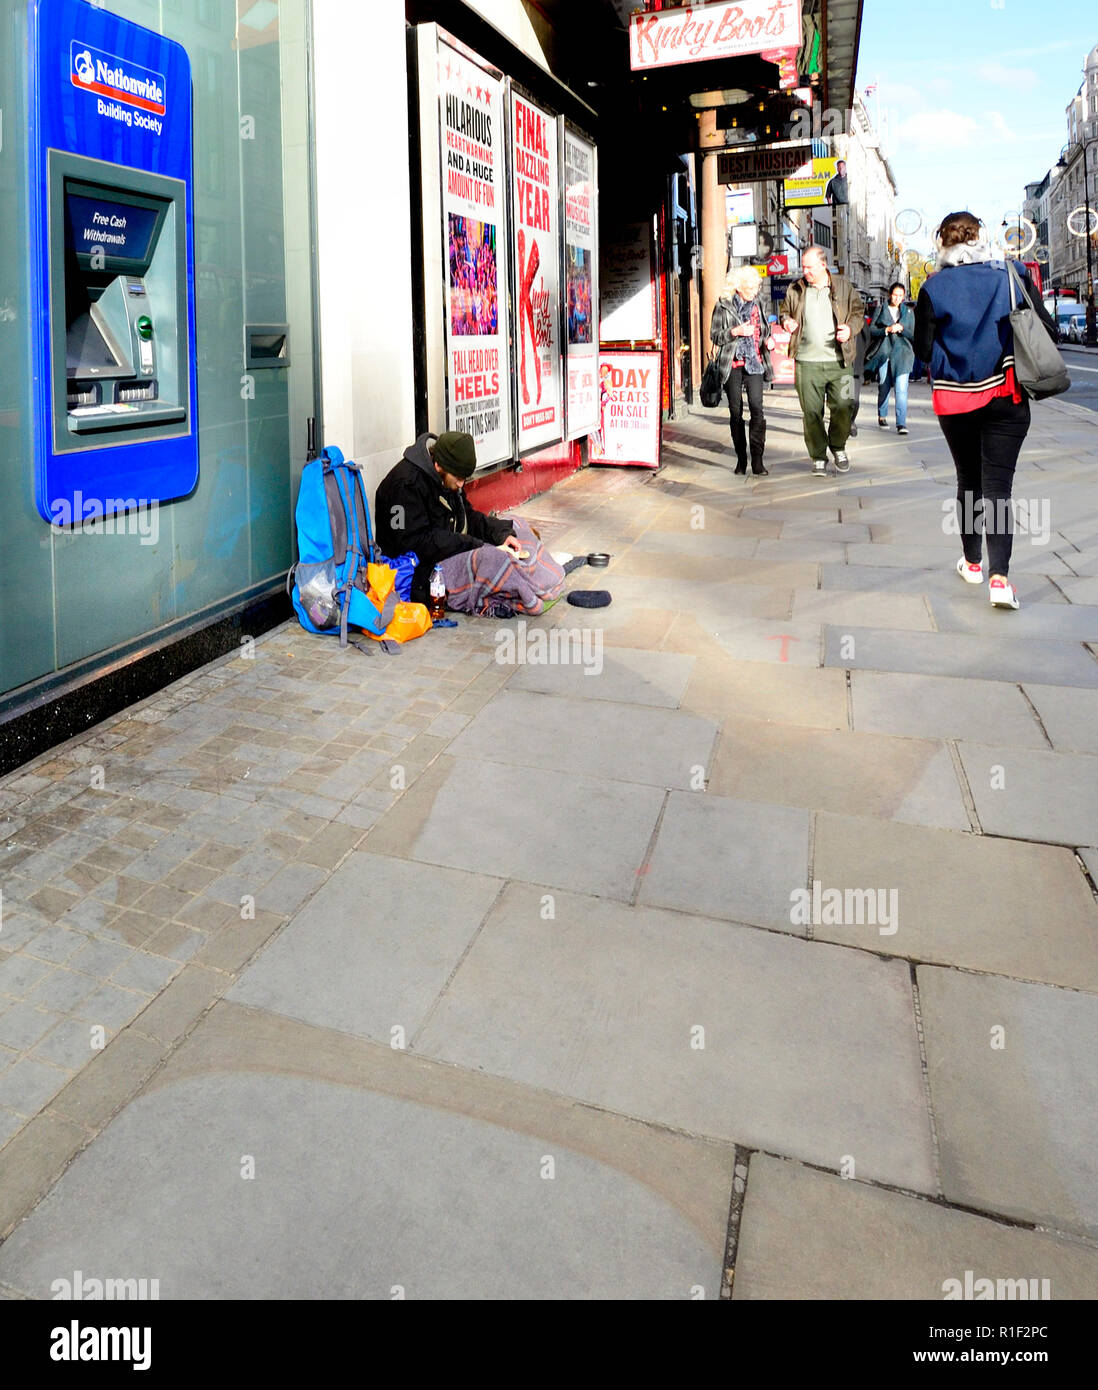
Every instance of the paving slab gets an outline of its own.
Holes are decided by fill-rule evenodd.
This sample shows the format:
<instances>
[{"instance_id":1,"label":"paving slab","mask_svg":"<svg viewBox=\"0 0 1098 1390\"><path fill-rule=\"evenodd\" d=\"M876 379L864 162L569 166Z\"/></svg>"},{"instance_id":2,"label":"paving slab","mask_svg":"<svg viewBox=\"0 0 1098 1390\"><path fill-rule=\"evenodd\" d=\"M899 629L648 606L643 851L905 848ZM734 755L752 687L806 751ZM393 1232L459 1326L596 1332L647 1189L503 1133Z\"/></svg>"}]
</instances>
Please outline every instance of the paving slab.
<instances>
[{"instance_id":1,"label":"paving slab","mask_svg":"<svg viewBox=\"0 0 1098 1390\"><path fill-rule=\"evenodd\" d=\"M508 690L495 697L450 744L451 755L508 764L665 787L689 788L696 779L695 768L707 768L717 729L711 722L683 712L565 698L547 699L535 693Z\"/></svg>"},{"instance_id":2,"label":"paving slab","mask_svg":"<svg viewBox=\"0 0 1098 1390\"><path fill-rule=\"evenodd\" d=\"M743 616L734 608L718 613L697 606L678 615L664 640L664 649L688 652L712 651L715 647L737 661L816 668L820 666L821 624L811 621L792 621L786 616L792 595L784 591L772 591L780 600L781 612L765 618Z\"/></svg>"},{"instance_id":3,"label":"paving slab","mask_svg":"<svg viewBox=\"0 0 1098 1390\"><path fill-rule=\"evenodd\" d=\"M389 854L493 876L563 887L630 900L665 796L656 787L606 781L572 774L457 758L442 755L368 834L361 847L375 853Z\"/></svg>"},{"instance_id":4,"label":"paving slab","mask_svg":"<svg viewBox=\"0 0 1098 1390\"><path fill-rule=\"evenodd\" d=\"M940 742L845 731L791 728L740 719L727 723L721 735L709 784L711 792L750 801L792 805L853 815L875 815L912 823L966 830L971 827L948 749Z\"/></svg>"},{"instance_id":5,"label":"paving slab","mask_svg":"<svg viewBox=\"0 0 1098 1390\"><path fill-rule=\"evenodd\" d=\"M848 547L847 559L851 565L912 568L916 569L940 566L942 562L938 545L855 543ZM1016 548L1011 559L1011 575L1016 572L1051 576L1069 576L1072 572L1065 563L1047 548Z\"/></svg>"},{"instance_id":6,"label":"paving slab","mask_svg":"<svg viewBox=\"0 0 1098 1390\"><path fill-rule=\"evenodd\" d=\"M824 1173L766 1154L755 1154L751 1160L739 1236L733 1300L941 1300L955 1291L949 1280L983 1279L1036 1279L1035 1292L1055 1300L1098 1299L1098 1251L1047 1233L1029 1231L878 1187ZM1015 1297L1022 1296L1017 1285L1010 1285Z\"/></svg>"},{"instance_id":7,"label":"paving slab","mask_svg":"<svg viewBox=\"0 0 1098 1390\"><path fill-rule=\"evenodd\" d=\"M1064 578L1059 581L1059 585L1070 602L1084 604L1098 604L1098 577L1084 577L1080 578Z\"/></svg>"},{"instance_id":8,"label":"paving slab","mask_svg":"<svg viewBox=\"0 0 1098 1390\"><path fill-rule=\"evenodd\" d=\"M508 690L530 692L667 708L679 708L696 664L692 656L615 646L612 650L600 653L596 663L594 647L588 648L589 663L570 661L555 664L527 662L518 666L508 683ZM562 650L583 652L582 639L577 650L573 643ZM517 641L514 649L516 658L522 650ZM552 646L546 646L546 654L552 655ZM527 655L530 650L527 634Z\"/></svg>"},{"instance_id":9,"label":"paving slab","mask_svg":"<svg viewBox=\"0 0 1098 1390\"><path fill-rule=\"evenodd\" d=\"M983 739L991 729L1001 742L1021 747L1046 748L1048 744L1021 690L1013 684L983 680L857 670L851 673L853 724L856 731L919 738L960 739ZM1075 691L1069 693L1098 700L1098 692Z\"/></svg>"},{"instance_id":10,"label":"paving slab","mask_svg":"<svg viewBox=\"0 0 1098 1390\"><path fill-rule=\"evenodd\" d=\"M854 590L842 592L812 590L795 590L792 614L794 620L812 621L839 626L843 624L928 632L935 629L924 597L920 594L901 594Z\"/></svg>"},{"instance_id":11,"label":"paving slab","mask_svg":"<svg viewBox=\"0 0 1098 1390\"><path fill-rule=\"evenodd\" d=\"M1098 1237L1098 1074L1094 1066L1094 1040L1098 1033L1098 997L1070 990L920 966L917 975L926 1044L928 1072L940 1151L943 1193L949 1200L1094 1238Z\"/></svg>"},{"instance_id":12,"label":"paving slab","mask_svg":"<svg viewBox=\"0 0 1098 1390\"><path fill-rule=\"evenodd\" d=\"M810 818L806 810L721 797L677 792L670 794L650 860L641 878L639 901L717 918L762 925L801 935L805 932L791 922L792 893L807 882Z\"/></svg>"},{"instance_id":13,"label":"paving slab","mask_svg":"<svg viewBox=\"0 0 1098 1390\"><path fill-rule=\"evenodd\" d=\"M693 674L682 700L683 708L719 722L744 715L763 721L828 728L845 728L847 724L847 698L844 672L816 667L802 667L791 664L736 661L721 650L710 650L697 658Z\"/></svg>"},{"instance_id":14,"label":"paving slab","mask_svg":"<svg viewBox=\"0 0 1098 1390\"><path fill-rule=\"evenodd\" d=\"M958 748L984 833L1074 846L1086 844L1094 838L1098 820L1098 756L1088 754L1014 748L962 742Z\"/></svg>"},{"instance_id":15,"label":"paving slab","mask_svg":"<svg viewBox=\"0 0 1098 1390\"><path fill-rule=\"evenodd\" d=\"M840 541L819 539L808 533L784 537L777 540L761 540L758 544L757 556L760 561L795 563L807 561L821 563L845 563L846 544Z\"/></svg>"},{"instance_id":16,"label":"paving slab","mask_svg":"<svg viewBox=\"0 0 1098 1390\"><path fill-rule=\"evenodd\" d=\"M1026 683L1025 693L1032 702L1055 749L1098 754L1098 691L1066 688L1048 684ZM999 729L993 724L996 736L999 741ZM986 737L990 729L983 732L982 737Z\"/></svg>"},{"instance_id":17,"label":"paving slab","mask_svg":"<svg viewBox=\"0 0 1098 1390\"><path fill-rule=\"evenodd\" d=\"M972 586L972 593L951 598L933 596L930 601L936 624L941 631L1002 635L1002 617L1010 618L1012 632L1019 636L1081 642L1098 639L1098 607L1078 603L1022 604L1019 610L1003 614L989 603L985 589Z\"/></svg>"},{"instance_id":18,"label":"paving slab","mask_svg":"<svg viewBox=\"0 0 1098 1390\"><path fill-rule=\"evenodd\" d=\"M894 822L820 814L816 820L813 875L823 889L880 889L897 894L897 931L885 935L872 925L820 923L812 928L815 937L916 959L1089 990L1098 989L1098 907L1071 851L1061 848L900 825Z\"/></svg>"},{"instance_id":19,"label":"paving slab","mask_svg":"<svg viewBox=\"0 0 1098 1390\"><path fill-rule=\"evenodd\" d=\"M158 1278L160 1299L311 1299L391 1299L398 1285L409 1299L689 1298L699 1284L715 1298L720 1288L720 1259L679 1212L634 1178L578 1152L555 1148L555 1177L543 1180L546 1140L416 1103L336 1084L276 1075L194 1077L139 1097L104 1131L0 1250L0 1280L30 1296L48 1299L52 1280L73 1274ZM242 1154L255 1159L255 1178L242 1179Z\"/></svg>"},{"instance_id":20,"label":"paving slab","mask_svg":"<svg viewBox=\"0 0 1098 1390\"><path fill-rule=\"evenodd\" d=\"M955 567L958 552L934 569L857 564L840 565L824 564L820 566L821 588L825 591L853 589L955 597L963 582L957 575ZM1012 579L1022 604L1037 603L1063 603L1067 601L1057 584L1041 575L1012 574Z\"/></svg>"},{"instance_id":21,"label":"paving slab","mask_svg":"<svg viewBox=\"0 0 1098 1390\"><path fill-rule=\"evenodd\" d=\"M576 1097L611 1110L706 1135L782 1151L837 1169L845 1153L860 1154L868 1175L923 1191L933 1188L933 1166L909 982L901 964L793 939L778 933L565 894L556 895L554 920L543 920L540 895L523 885L510 885L498 903L418 1039L415 1048L431 1057Z\"/></svg>"},{"instance_id":22,"label":"paving slab","mask_svg":"<svg viewBox=\"0 0 1098 1390\"><path fill-rule=\"evenodd\" d=\"M635 543L634 553L641 556L654 555L682 555L696 557L709 557L716 560L728 558L749 558L756 554L759 535L722 533L704 529L689 531L668 531L649 529ZM581 571L580 577L586 581L596 572L588 568Z\"/></svg>"},{"instance_id":23,"label":"paving slab","mask_svg":"<svg viewBox=\"0 0 1098 1390\"><path fill-rule=\"evenodd\" d=\"M1098 687L1098 662L1083 646L1071 643L1022 637L994 637L952 633L898 633L882 629L824 627L825 665L830 666L1020 682L1036 681L1089 688ZM1004 613L999 616L1009 618L1014 613ZM849 642L852 637L854 643L852 655Z\"/></svg>"},{"instance_id":24,"label":"paving slab","mask_svg":"<svg viewBox=\"0 0 1098 1390\"><path fill-rule=\"evenodd\" d=\"M500 890L500 880L355 851L285 928L245 970L226 997L322 1026L389 1043L393 1027L400 1026L410 1038L436 999Z\"/></svg>"}]
</instances>

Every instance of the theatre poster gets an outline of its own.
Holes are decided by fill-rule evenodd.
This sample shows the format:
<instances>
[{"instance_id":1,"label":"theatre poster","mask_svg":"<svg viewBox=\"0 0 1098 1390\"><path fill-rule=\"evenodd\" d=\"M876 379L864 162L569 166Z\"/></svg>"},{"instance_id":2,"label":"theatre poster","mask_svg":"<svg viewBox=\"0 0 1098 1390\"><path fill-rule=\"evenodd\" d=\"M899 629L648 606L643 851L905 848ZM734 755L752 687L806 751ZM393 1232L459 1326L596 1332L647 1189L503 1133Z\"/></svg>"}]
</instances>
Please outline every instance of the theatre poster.
<instances>
[{"instance_id":1,"label":"theatre poster","mask_svg":"<svg viewBox=\"0 0 1098 1390\"><path fill-rule=\"evenodd\" d=\"M564 437L561 327L562 323L561 266L562 262L558 120L513 87L511 94L511 147L514 265L514 350L517 381L518 447L519 455L561 441Z\"/></svg>"},{"instance_id":2,"label":"theatre poster","mask_svg":"<svg viewBox=\"0 0 1098 1390\"><path fill-rule=\"evenodd\" d=\"M476 62L470 53L438 39L438 76L443 252L447 428L471 433L476 443L478 468L513 458L508 307L509 231L507 209L505 80Z\"/></svg>"},{"instance_id":3,"label":"theatre poster","mask_svg":"<svg viewBox=\"0 0 1098 1390\"><path fill-rule=\"evenodd\" d=\"M597 173L595 145L562 123L564 152L564 276L566 407L566 438L571 441L597 430L599 423L598 357L599 325Z\"/></svg>"},{"instance_id":4,"label":"theatre poster","mask_svg":"<svg viewBox=\"0 0 1098 1390\"><path fill-rule=\"evenodd\" d=\"M643 466L657 469L660 465L662 352L646 350L623 351L603 350L599 357L600 401L600 428L589 440L589 455L591 463Z\"/></svg>"}]
</instances>

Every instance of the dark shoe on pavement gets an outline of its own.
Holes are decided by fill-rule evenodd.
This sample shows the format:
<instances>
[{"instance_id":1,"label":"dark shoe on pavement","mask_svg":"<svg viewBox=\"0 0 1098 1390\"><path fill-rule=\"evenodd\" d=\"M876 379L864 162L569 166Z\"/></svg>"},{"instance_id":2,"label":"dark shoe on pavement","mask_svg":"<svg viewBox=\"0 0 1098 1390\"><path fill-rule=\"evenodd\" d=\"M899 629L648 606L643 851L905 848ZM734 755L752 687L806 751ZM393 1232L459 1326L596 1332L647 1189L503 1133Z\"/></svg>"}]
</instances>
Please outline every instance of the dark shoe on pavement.
<instances>
[{"instance_id":1,"label":"dark shoe on pavement","mask_svg":"<svg viewBox=\"0 0 1098 1390\"><path fill-rule=\"evenodd\" d=\"M764 465L753 467L753 476L769 476L769 471Z\"/></svg>"},{"instance_id":2,"label":"dark shoe on pavement","mask_svg":"<svg viewBox=\"0 0 1098 1390\"><path fill-rule=\"evenodd\" d=\"M858 432L856 425L852 424L849 431L850 437L857 437Z\"/></svg>"},{"instance_id":3,"label":"dark shoe on pavement","mask_svg":"<svg viewBox=\"0 0 1098 1390\"><path fill-rule=\"evenodd\" d=\"M906 426L898 426L898 434L903 435L908 435L908 430Z\"/></svg>"},{"instance_id":4,"label":"dark shoe on pavement","mask_svg":"<svg viewBox=\"0 0 1098 1390\"><path fill-rule=\"evenodd\" d=\"M878 417L878 423L879 427L886 429L888 428L888 423L887 419L882 417Z\"/></svg>"},{"instance_id":5,"label":"dark shoe on pavement","mask_svg":"<svg viewBox=\"0 0 1098 1390\"><path fill-rule=\"evenodd\" d=\"M820 477L827 477L827 463L826 459L817 459L812 461L812 470L813 476Z\"/></svg>"},{"instance_id":6,"label":"dark shoe on pavement","mask_svg":"<svg viewBox=\"0 0 1098 1390\"><path fill-rule=\"evenodd\" d=\"M849 471L850 467L850 462L845 452L841 450L833 451L835 468L838 473L845 473Z\"/></svg>"}]
</instances>

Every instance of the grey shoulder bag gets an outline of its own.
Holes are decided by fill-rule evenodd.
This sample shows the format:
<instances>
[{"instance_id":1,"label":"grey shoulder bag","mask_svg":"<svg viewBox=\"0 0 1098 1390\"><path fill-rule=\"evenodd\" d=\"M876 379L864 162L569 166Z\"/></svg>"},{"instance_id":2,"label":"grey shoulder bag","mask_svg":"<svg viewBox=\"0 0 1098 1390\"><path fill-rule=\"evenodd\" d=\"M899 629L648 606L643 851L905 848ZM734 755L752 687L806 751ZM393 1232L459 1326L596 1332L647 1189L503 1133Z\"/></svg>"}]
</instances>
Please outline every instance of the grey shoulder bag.
<instances>
[{"instance_id":1,"label":"grey shoulder bag","mask_svg":"<svg viewBox=\"0 0 1098 1390\"><path fill-rule=\"evenodd\" d=\"M1011 306L1010 319L1014 341L1014 370L1019 384L1030 397L1038 400L1060 394L1069 389L1071 382L1063 359L1025 293L1025 287L1009 258L1006 263L1010 288ZM1015 302L1016 289L1021 299L1020 305Z\"/></svg>"}]
</instances>

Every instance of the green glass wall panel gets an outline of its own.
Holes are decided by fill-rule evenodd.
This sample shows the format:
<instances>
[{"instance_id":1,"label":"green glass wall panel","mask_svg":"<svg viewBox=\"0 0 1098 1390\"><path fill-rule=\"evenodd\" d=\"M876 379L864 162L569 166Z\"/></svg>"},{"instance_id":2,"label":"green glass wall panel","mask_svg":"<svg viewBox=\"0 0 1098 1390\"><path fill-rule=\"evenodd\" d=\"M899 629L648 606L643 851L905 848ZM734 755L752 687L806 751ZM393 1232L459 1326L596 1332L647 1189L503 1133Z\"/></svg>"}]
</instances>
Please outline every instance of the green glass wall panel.
<instances>
[{"instance_id":1,"label":"green glass wall panel","mask_svg":"<svg viewBox=\"0 0 1098 1390\"><path fill-rule=\"evenodd\" d=\"M281 0L274 18L267 7L240 7L263 28L238 23L236 0L106 0L104 8L180 41L190 54L194 92L194 213L200 477L193 494L159 508L157 543L150 544L149 517L134 519L124 534L54 534L34 509L26 243L26 0L0 0L0 104L4 112L4 146L0 158L0 515L5 519L0 558L0 696L72 663L153 634L156 630L281 576L293 559L292 491L303 460L292 456L304 426L289 414L314 413L310 290L297 271L289 294L286 281L287 219L293 219L295 248L309 203L308 164L300 156L308 104L304 36L308 0ZM292 360L290 367L245 372L244 323L290 322Z\"/></svg>"},{"instance_id":2,"label":"green glass wall panel","mask_svg":"<svg viewBox=\"0 0 1098 1390\"><path fill-rule=\"evenodd\" d=\"M27 138L26 7L22 0L0 0L0 107L3 111L3 147L0 151L0 515L4 531L0 543L0 691L29 681L54 664L53 562L51 529L39 518L34 504L33 439L30 412L31 370L29 326L29 268L27 264Z\"/></svg>"}]
</instances>

